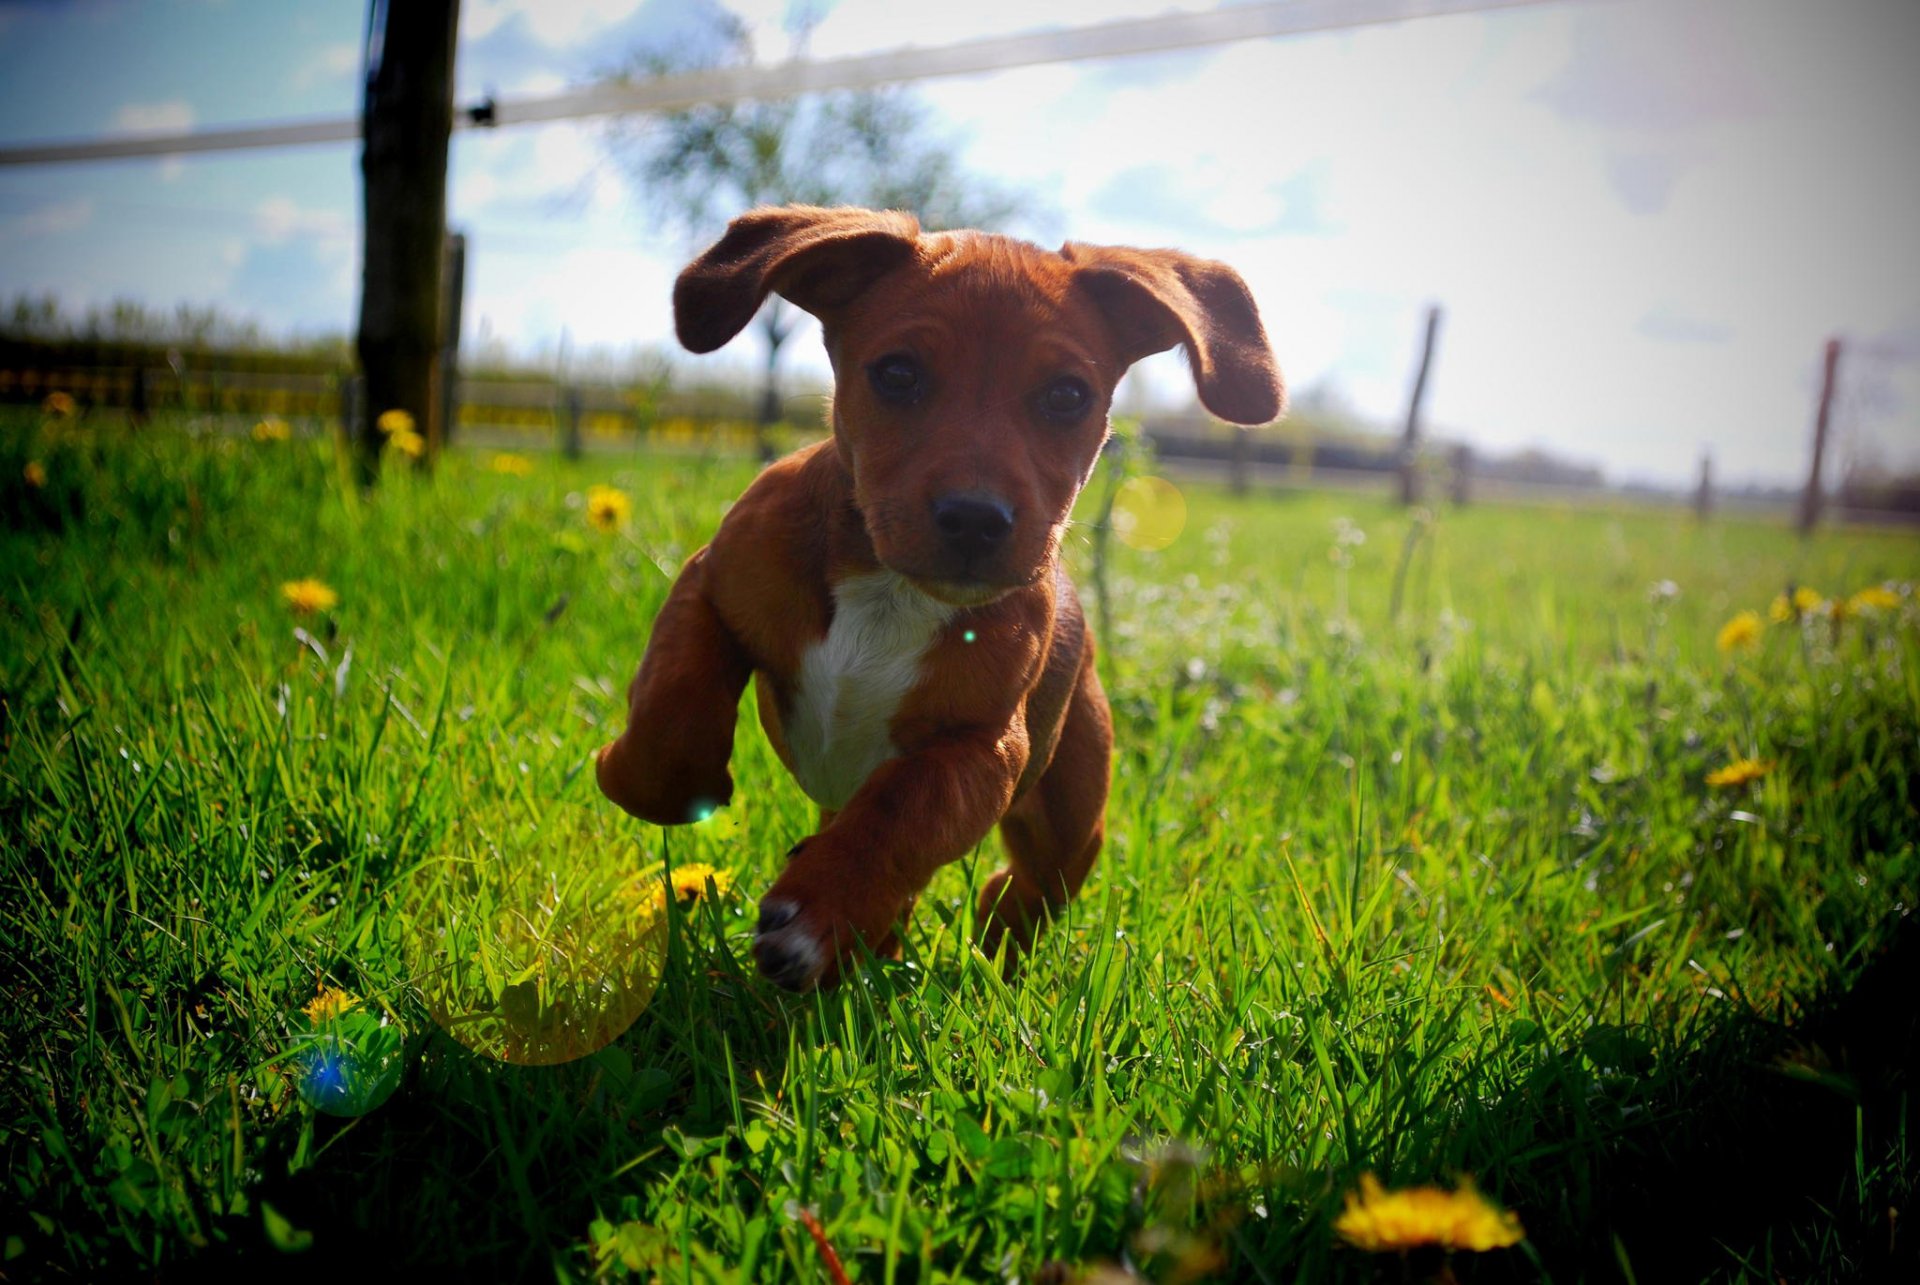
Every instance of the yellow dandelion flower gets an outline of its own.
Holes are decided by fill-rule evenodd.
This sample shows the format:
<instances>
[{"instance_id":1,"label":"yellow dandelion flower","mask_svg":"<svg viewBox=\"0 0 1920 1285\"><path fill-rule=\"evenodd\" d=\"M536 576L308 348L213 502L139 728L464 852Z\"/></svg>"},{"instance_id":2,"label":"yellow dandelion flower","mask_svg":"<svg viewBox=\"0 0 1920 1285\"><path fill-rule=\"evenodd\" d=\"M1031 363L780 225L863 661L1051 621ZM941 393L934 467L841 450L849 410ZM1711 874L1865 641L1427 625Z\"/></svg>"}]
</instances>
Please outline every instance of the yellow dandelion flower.
<instances>
[{"instance_id":1,"label":"yellow dandelion flower","mask_svg":"<svg viewBox=\"0 0 1920 1285\"><path fill-rule=\"evenodd\" d=\"M512 453L495 453L488 462L490 470L502 474L522 477L529 476L534 470L533 461L526 456Z\"/></svg>"},{"instance_id":2,"label":"yellow dandelion flower","mask_svg":"<svg viewBox=\"0 0 1920 1285\"><path fill-rule=\"evenodd\" d=\"M1705 779L1707 785L1714 788L1735 788L1759 779L1770 772L1772 764L1750 758L1742 758L1735 760L1720 768L1708 773Z\"/></svg>"},{"instance_id":3,"label":"yellow dandelion flower","mask_svg":"<svg viewBox=\"0 0 1920 1285\"><path fill-rule=\"evenodd\" d=\"M283 420L273 416L268 416L257 422L252 429L252 438L258 442L278 442L290 440L292 434L290 426Z\"/></svg>"},{"instance_id":4,"label":"yellow dandelion flower","mask_svg":"<svg viewBox=\"0 0 1920 1285\"><path fill-rule=\"evenodd\" d=\"M614 532L625 525L631 513L631 500L623 491L609 486L596 485L589 488L586 498L586 511L588 520L593 527L604 532Z\"/></svg>"},{"instance_id":5,"label":"yellow dandelion flower","mask_svg":"<svg viewBox=\"0 0 1920 1285\"><path fill-rule=\"evenodd\" d=\"M1863 610L1894 610L1900 606L1900 598L1895 592L1883 586L1871 586L1855 593L1847 600L1849 613L1857 615Z\"/></svg>"},{"instance_id":6,"label":"yellow dandelion flower","mask_svg":"<svg viewBox=\"0 0 1920 1285\"><path fill-rule=\"evenodd\" d=\"M423 436L410 430L397 430L388 436L388 445L395 450L414 459L422 458L426 451L426 441Z\"/></svg>"},{"instance_id":7,"label":"yellow dandelion flower","mask_svg":"<svg viewBox=\"0 0 1920 1285\"><path fill-rule=\"evenodd\" d=\"M72 395L63 391L56 391L48 394L42 403L43 414L56 419L71 418L77 412L77 404Z\"/></svg>"},{"instance_id":8,"label":"yellow dandelion flower","mask_svg":"<svg viewBox=\"0 0 1920 1285\"><path fill-rule=\"evenodd\" d=\"M1359 1192L1348 1193L1344 1210L1334 1223L1334 1231L1348 1243L1368 1252L1403 1252L1434 1245L1450 1250L1483 1251L1515 1245L1524 1238L1524 1231L1517 1216L1492 1204L1464 1177L1454 1192L1430 1185L1387 1192L1370 1172L1361 1175Z\"/></svg>"},{"instance_id":9,"label":"yellow dandelion flower","mask_svg":"<svg viewBox=\"0 0 1920 1285\"><path fill-rule=\"evenodd\" d=\"M28 485L35 489L43 488L49 478L44 464L37 460L27 462L23 470L23 478Z\"/></svg>"},{"instance_id":10,"label":"yellow dandelion flower","mask_svg":"<svg viewBox=\"0 0 1920 1285\"><path fill-rule=\"evenodd\" d=\"M674 897L679 901L700 900L705 896L707 882L711 878L717 895L724 897L731 885L731 873L703 864L691 864L674 868L671 878L671 886Z\"/></svg>"},{"instance_id":11,"label":"yellow dandelion flower","mask_svg":"<svg viewBox=\"0 0 1920 1285\"><path fill-rule=\"evenodd\" d=\"M1734 615L1719 631L1717 639L1718 648L1723 654L1753 646L1761 636L1763 626L1759 616L1755 611L1747 610Z\"/></svg>"},{"instance_id":12,"label":"yellow dandelion flower","mask_svg":"<svg viewBox=\"0 0 1920 1285\"><path fill-rule=\"evenodd\" d=\"M415 421L409 412L395 408L383 412L376 418L376 428L383 435L391 436L401 433L411 433L415 431Z\"/></svg>"},{"instance_id":13,"label":"yellow dandelion flower","mask_svg":"<svg viewBox=\"0 0 1920 1285\"><path fill-rule=\"evenodd\" d=\"M331 588L317 579L308 578L283 583L281 590L283 599L296 613L304 615L332 609L339 601L337 593Z\"/></svg>"},{"instance_id":14,"label":"yellow dandelion flower","mask_svg":"<svg viewBox=\"0 0 1920 1285\"><path fill-rule=\"evenodd\" d=\"M359 1005L360 1001L348 992L337 988L323 985L314 999L302 1009L311 1024L317 1025L338 1018Z\"/></svg>"},{"instance_id":15,"label":"yellow dandelion flower","mask_svg":"<svg viewBox=\"0 0 1920 1285\"><path fill-rule=\"evenodd\" d=\"M1824 600L1818 591L1806 586L1800 586L1790 593L1776 596L1769 608L1769 616L1776 623L1784 623L1802 618L1818 609Z\"/></svg>"}]
</instances>

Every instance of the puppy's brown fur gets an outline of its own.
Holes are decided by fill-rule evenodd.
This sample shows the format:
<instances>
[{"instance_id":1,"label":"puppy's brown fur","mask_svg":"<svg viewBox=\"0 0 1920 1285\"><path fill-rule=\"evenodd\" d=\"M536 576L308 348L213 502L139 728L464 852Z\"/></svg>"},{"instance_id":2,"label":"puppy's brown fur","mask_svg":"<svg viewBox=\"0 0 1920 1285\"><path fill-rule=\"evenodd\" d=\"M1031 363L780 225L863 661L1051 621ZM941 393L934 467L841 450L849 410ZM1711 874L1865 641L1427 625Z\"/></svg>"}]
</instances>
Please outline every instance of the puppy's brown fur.
<instances>
[{"instance_id":1,"label":"puppy's brown fur","mask_svg":"<svg viewBox=\"0 0 1920 1285\"><path fill-rule=\"evenodd\" d=\"M703 353L728 342L773 291L820 318L836 379L831 438L769 466L730 510L711 543L690 559L661 610L629 696L628 728L598 756L601 789L628 812L661 825L689 821L731 798L730 758L737 700L751 676L772 746L822 808L819 831L799 843L762 903L754 954L763 973L794 990L833 980L857 941L883 954L935 869L967 852L998 822L1010 861L981 890L982 945L1026 947L1046 915L1078 890L1101 847L1112 733L1089 634L1058 552L1070 510L1104 443L1112 388L1132 361L1179 344L1186 349L1202 403L1226 421L1262 424L1281 412L1283 388L1252 298L1231 268L1176 252L1067 244L1058 252L974 232L924 234L907 214L790 206L750 212L682 273L675 292L677 328L685 346Z\"/></svg>"}]
</instances>

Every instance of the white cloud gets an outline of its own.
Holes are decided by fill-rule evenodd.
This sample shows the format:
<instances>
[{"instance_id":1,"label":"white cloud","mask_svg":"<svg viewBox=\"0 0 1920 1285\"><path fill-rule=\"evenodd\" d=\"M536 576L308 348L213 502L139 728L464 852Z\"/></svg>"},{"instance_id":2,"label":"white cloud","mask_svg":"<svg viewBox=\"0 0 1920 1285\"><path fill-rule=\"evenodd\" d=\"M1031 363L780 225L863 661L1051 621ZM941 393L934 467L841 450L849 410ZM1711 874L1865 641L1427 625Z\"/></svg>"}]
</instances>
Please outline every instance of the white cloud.
<instances>
[{"instance_id":1,"label":"white cloud","mask_svg":"<svg viewBox=\"0 0 1920 1285\"><path fill-rule=\"evenodd\" d=\"M559 122L500 132L471 132L462 137L452 157L449 217L463 220L485 211L523 219L536 214L545 222L576 219L585 213L635 224L639 221L618 162L607 153L602 127L596 122Z\"/></svg>"},{"instance_id":2,"label":"white cloud","mask_svg":"<svg viewBox=\"0 0 1920 1285\"><path fill-rule=\"evenodd\" d=\"M254 211L254 229L256 237L266 245L278 245L296 237L335 242L352 238L356 232L352 222L337 211L307 208L286 196L273 196L260 201Z\"/></svg>"},{"instance_id":3,"label":"white cloud","mask_svg":"<svg viewBox=\"0 0 1920 1285\"><path fill-rule=\"evenodd\" d=\"M296 86L301 88L338 81L355 75L360 69L361 47L355 42L348 41L325 44L314 50L293 77Z\"/></svg>"},{"instance_id":4,"label":"white cloud","mask_svg":"<svg viewBox=\"0 0 1920 1285\"><path fill-rule=\"evenodd\" d=\"M26 238L61 234L84 228L93 222L95 211L94 202L89 198L78 198L70 200L51 202L0 223L0 238Z\"/></svg>"},{"instance_id":5,"label":"white cloud","mask_svg":"<svg viewBox=\"0 0 1920 1285\"><path fill-rule=\"evenodd\" d=\"M912 45L927 47L1060 27L1069 27L1213 8L1209 3L1169 3L1165 0L973 0L967 4L902 4L895 0L842 0L834 5L813 36L811 49L817 57L847 56ZM777 39L786 7L780 0L733 0L727 6L767 33L759 46L769 53L785 51Z\"/></svg>"},{"instance_id":6,"label":"white cloud","mask_svg":"<svg viewBox=\"0 0 1920 1285\"><path fill-rule=\"evenodd\" d=\"M191 129L195 121L195 112L187 101L177 99L148 104L128 103L119 108L111 120L114 131L129 133L171 133Z\"/></svg>"},{"instance_id":7,"label":"white cloud","mask_svg":"<svg viewBox=\"0 0 1920 1285\"><path fill-rule=\"evenodd\" d=\"M578 45L635 13L645 0L468 0L460 16L462 38L482 39L515 18L521 19L534 39L550 48Z\"/></svg>"},{"instance_id":8,"label":"white cloud","mask_svg":"<svg viewBox=\"0 0 1920 1285\"><path fill-rule=\"evenodd\" d=\"M675 269L642 247L568 248L561 245L516 246L513 241L493 245L477 239L470 267L467 316L513 344L530 349L555 341L564 332L576 347L622 347L645 342L660 342L671 333L670 296Z\"/></svg>"},{"instance_id":9,"label":"white cloud","mask_svg":"<svg viewBox=\"0 0 1920 1285\"><path fill-rule=\"evenodd\" d=\"M554 95L569 86L566 78L552 71L535 71L506 87L502 92L502 96L510 98L534 98Z\"/></svg>"}]
</instances>

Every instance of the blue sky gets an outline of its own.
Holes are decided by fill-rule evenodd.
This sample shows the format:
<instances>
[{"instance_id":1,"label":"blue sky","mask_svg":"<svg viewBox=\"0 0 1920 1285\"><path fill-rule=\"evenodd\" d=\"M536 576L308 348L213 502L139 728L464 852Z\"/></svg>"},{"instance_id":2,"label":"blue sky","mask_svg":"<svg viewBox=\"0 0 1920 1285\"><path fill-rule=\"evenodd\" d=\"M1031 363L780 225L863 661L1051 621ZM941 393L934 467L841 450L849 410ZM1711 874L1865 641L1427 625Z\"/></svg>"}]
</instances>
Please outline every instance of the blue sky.
<instances>
[{"instance_id":1,"label":"blue sky","mask_svg":"<svg viewBox=\"0 0 1920 1285\"><path fill-rule=\"evenodd\" d=\"M1250 281L1295 390L1336 390L1363 413L1389 422L1400 414L1426 303L1447 306L1429 412L1439 427L1497 451L1534 444L1605 465L1612 477L1684 481L1707 449L1730 480L1791 480L1804 469L1819 348L1828 333L1849 338L1840 456L1920 464L1920 76L1920 6L1904 0L1589 0L1135 59L926 82L919 91L977 171L1033 189L1045 208L1034 238L1175 245L1233 263ZM78 307L129 296L154 304L216 303L282 330L348 330L358 299L358 152L342 146L0 171L0 293L52 291ZM0 3L0 143L353 113L363 3L82 0L64 4ZM473 239L468 326L531 352L670 344L669 284L695 244L653 226L595 121L455 136L450 215ZM458 100L544 93L591 80L636 47L684 29L691 0L467 0L462 17ZM978 0L966 6L837 0L812 39L822 57L1183 8L1166 0ZM784 0L729 0L773 58L785 55ZM1171 356L1139 371L1141 396L1181 397L1185 372ZM718 356L685 360L751 366L750 335ZM816 341L801 338L794 365L824 373Z\"/></svg>"}]
</instances>

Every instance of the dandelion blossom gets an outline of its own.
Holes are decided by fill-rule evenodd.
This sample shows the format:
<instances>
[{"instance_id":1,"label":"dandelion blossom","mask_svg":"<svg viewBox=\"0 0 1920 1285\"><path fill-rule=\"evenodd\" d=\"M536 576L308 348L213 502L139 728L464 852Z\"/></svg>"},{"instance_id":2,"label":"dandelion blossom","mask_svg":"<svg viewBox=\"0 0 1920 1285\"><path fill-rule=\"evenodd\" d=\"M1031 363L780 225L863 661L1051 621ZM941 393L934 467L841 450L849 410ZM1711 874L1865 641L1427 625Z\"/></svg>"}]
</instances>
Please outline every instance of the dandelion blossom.
<instances>
[{"instance_id":1,"label":"dandelion blossom","mask_svg":"<svg viewBox=\"0 0 1920 1285\"><path fill-rule=\"evenodd\" d=\"M1751 647L1759 640L1763 626L1758 613L1747 609L1735 615L1720 629L1717 640L1718 649L1724 654Z\"/></svg>"},{"instance_id":2,"label":"dandelion blossom","mask_svg":"<svg viewBox=\"0 0 1920 1285\"><path fill-rule=\"evenodd\" d=\"M717 896L725 896L731 884L731 873L705 864L691 864L673 869L671 879L671 887L675 899L681 901L700 900L705 897L707 882L711 879Z\"/></svg>"},{"instance_id":3,"label":"dandelion blossom","mask_svg":"<svg viewBox=\"0 0 1920 1285\"><path fill-rule=\"evenodd\" d=\"M337 593L331 588L317 579L307 578L283 583L281 590L283 599L296 613L304 615L329 610L336 606L339 600Z\"/></svg>"},{"instance_id":4,"label":"dandelion blossom","mask_svg":"<svg viewBox=\"0 0 1920 1285\"><path fill-rule=\"evenodd\" d=\"M71 418L76 412L77 406L75 399L68 393L60 390L48 394L42 403L43 413L49 417L57 419Z\"/></svg>"},{"instance_id":5,"label":"dandelion blossom","mask_svg":"<svg viewBox=\"0 0 1920 1285\"><path fill-rule=\"evenodd\" d=\"M397 451L414 459L422 458L426 451L426 441L424 437L410 429L403 429L392 432L388 437L388 445Z\"/></svg>"},{"instance_id":6,"label":"dandelion blossom","mask_svg":"<svg viewBox=\"0 0 1920 1285\"><path fill-rule=\"evenodd\" d=\"M631 502L627 494L616 488L603 485L596 485L589 488L586 498L586 514L591 525L604 532L617 531L626 524L631 512Z\"/></svg>"},{"instance_id":7,"label":"dandelion blossom","mask_svg":"<svg viewBox=\"0 0 1920 1285\"><path fill-rule=\"evenodd\" d=\"M382 435L393 436L402 433L413 433L415 429L415 421L409 412L398 408L387 410L379 415L376 421L376 428Z\"/></svg>"},{"instance_id":8,"label":"dandelion blossom","mask_svg":"<svg viewBox=\"0 0 1920 1285\"><path fill-rule=\"evenodd\" d=\"M257 422L252 428L252 438L258 442L279 442L291 440L291 428L285 421L273 416L268 416Z\"/></svg>"},{"instance_id":9,"label":"dandelion blossom","mask_svg":"<svg viewBox=\"0 0 1920 1285\"><path fill-rule=\"evenodd\" d=\"M507 475L522 477L529 476L534 470L533 461L524 455L503 452L494 454L489 461L491 471Z\"/></svg>"},{"instance_id":10,"label":"dandelion blossom","mask_svg":"<svg viewBox=\"0 0 1920 1285\"><path fill-rule=\"evenodd\" d=\"M1855 593L1847 601L1849 614L1857 615L1864 610L1890 610L1897 609L1900 603L1900 598L1895 592L1883 586L1871 586Z\"/></svg>"},{"instance_id":11,"label":"dandelion blossom","mask_svg":"<svg viewBox=\"0 0 1920 1285\"><path fill-rule=\"evenodd\" d=\"M23 478L27 485L35 489L43 488L49 478L44 464L37 460L27 462L23 470Z\"/></svg>"},{"instance_id":12,"label":"dandelion blossom","mask_svg":"<svg viewBox=\"0 0 1920 1285\"><path fill-rule=\"evenodd\" d=\"M311 1024L318 1025L344 1015L361 1003L356 997L341 989L323 985L314 999L302 1009Z\"/></svg>"},{"instance_id":13,"label":"dandelion blossom","mask_svg":"<svg viewBox=\"0 0 1920 1285\"><path fill-rule=\"evenodd\" d=\"M1723 767L1708 773L1705 779L1707 785L1714 788L1735 788L1752 782L1769 774L1772 764L1750 758L1741 758L1733 761Z\"/></svg>"},{"instance_id":14,"label":"dandelion blossom","mask_svg":"<svg viewBox=\"0 0 1920 1285\"><path fill-rule=\"evenodd\" d=\"M1776 623L1785 623L1799 619L1817 610L1824 600L1818 591L1806 586L1800 586L1788 594L1781 594L1774 599L1769 608L1769 616Z\"/></svg>"},{"instance_id":15,"label":"dandelion blossom","mask_svg":"<svg viewBox=\"0 0 1920 1285\"><path fill-rule=\"evenodd\" d=\"M1333 1224L1337 1234L1351 1245L1370 1252L1404 1252L1434 1245L1450 1250L1484 1251L1513 1245L1524 1239L1524 1231L1517 1216L1490 1203L1465 1177L1453 1192L1432 1185L1387 1192L1370 1172L1361 1175L1359 1192L1347 1193L1345 1209Z\"/></svg>"}]
</instances>

